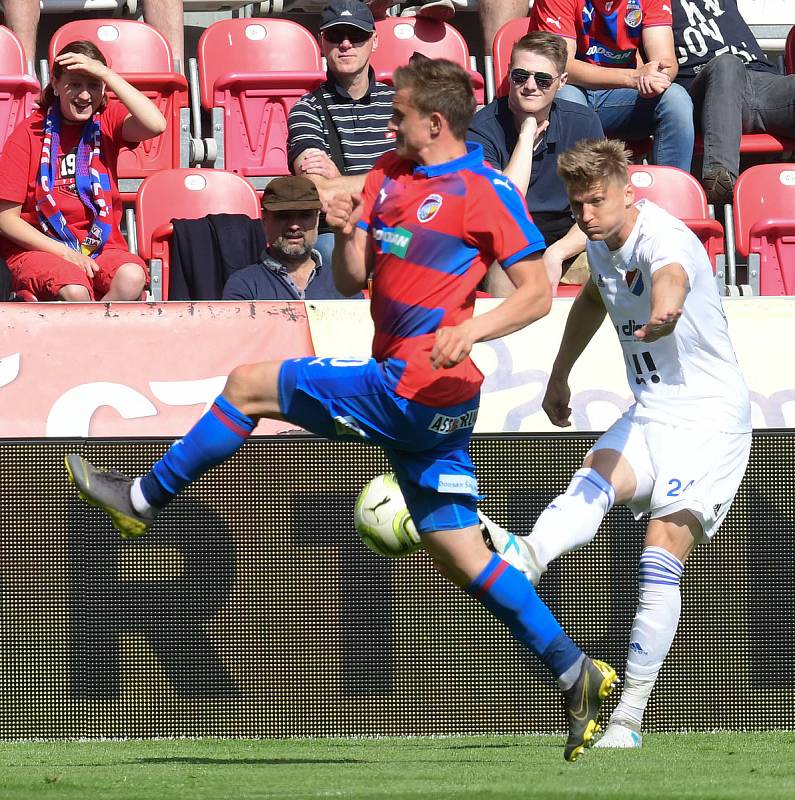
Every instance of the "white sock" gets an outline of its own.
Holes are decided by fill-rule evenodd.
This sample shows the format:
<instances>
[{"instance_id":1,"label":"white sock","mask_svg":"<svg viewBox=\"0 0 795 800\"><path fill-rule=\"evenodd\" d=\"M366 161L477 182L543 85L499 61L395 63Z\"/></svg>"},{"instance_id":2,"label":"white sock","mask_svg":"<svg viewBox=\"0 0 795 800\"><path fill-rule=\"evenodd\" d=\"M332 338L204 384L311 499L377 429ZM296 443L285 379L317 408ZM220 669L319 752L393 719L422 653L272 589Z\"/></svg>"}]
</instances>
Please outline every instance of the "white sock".
<instances>
[{"instance_id":1,"label":"white sock","mask_svg":"<svg viewBox=\"0 0 795 800\"><path fill-rule=\"evenodd\" d=\"M130 490L130 498L132 506L139 514L150 514L154 511L152 507L146 500L140 487L141 479L140 477L134 479L133 483Z\"/></svg>"},{"instance_id":2,"label":"white sock","mask_svg":"<svg viewBox=\"0 0 795 800\"><path fill-rule=\"evenodd\" d=\"M611 717L611 721L626 720L640 727L645 709L663 662L669 651L678 626L681 610L680 580L684 567L683 563L665 549L654 546L644 547L639 566L640 590L639 601L631 632L624 687L620 701Z\"/></svg>"},{"instance_id":3,"label":"white sock","mask_svg":"<svg viewBox=\"0 0 795 800\"><path fill-rule=\"evenodd\" d=\"M575 473L566 491L554 499L540 515L526 541L533 551L536 560L544 573L550 562L559 556L582 547L593 539L603 519L614 503L615 492L611 484L592 468L582 468Z\"/></svg>"}]
</instances>

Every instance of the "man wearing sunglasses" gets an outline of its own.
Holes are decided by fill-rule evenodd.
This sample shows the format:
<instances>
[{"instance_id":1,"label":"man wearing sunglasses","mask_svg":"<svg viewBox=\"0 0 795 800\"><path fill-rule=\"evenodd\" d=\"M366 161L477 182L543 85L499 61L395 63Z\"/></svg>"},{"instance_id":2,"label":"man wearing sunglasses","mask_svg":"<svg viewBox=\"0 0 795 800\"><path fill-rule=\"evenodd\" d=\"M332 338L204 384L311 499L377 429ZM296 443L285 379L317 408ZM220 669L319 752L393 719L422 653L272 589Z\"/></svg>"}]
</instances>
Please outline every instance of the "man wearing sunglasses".
<instances>
[{"instance_id":1,"label":"man wearing sunglasses","mask_svg":"<svg viewBox=\"0 0 795 800\"><path fill-rule=\"evenodd\" d=\"M582 140L603 137L602 127L595 112L580 104L557 99L555 95L568 78L565 70L568 54L565 40L557 35L534 30L516 42L511 53L508 96L495 99L476 114L470 126L468 139L483 146L486 161L509 177L525 195L529 210L547 245L543 263L553 289L574 258L584 252L586 239L575 223L564 186L556 171L558 155ZM513 291L499 270L491 269L486 286L491 294L502 296Z\"/></svg>"},{"instance_id":2,"label":"man wearing sunglasses","mask_svg":"<svg viewBox=\"0 0 795 800\"><path fill-rule=\"evenodd\" d=\"M597 111L606 135L632 142L653 137L650 161L690 171L694 139L693 105L686 91L674 82L678 69L674 48L670 0L536 0L533 9L533 28L561 35L567 40L569 58L567 64L569 83L561 92L560 97L589 105Z\"/></svg>"},{"instance_id":3,"label":"man wearing sunglasses","mask_svg":"<svg viewBox=\"0 0 795 800\"><path fill-rule=\"evenodd\" d=\"M321 49L327 63L327 80L319 89L302 97L292 109L288 119L288 160L294 173L306 177L316 185L324 208L336 192L358 192L362 190L366 176L380 156L394 149L394 136L388 129L394 91L390 86L376 81L370 62L371 54L378 44L372 12L366 4L357 0L334 0L322 11L320 33ZM323 264L330 265L334 239L322 215L316 246Z\"/></svg>"}]
</instances>

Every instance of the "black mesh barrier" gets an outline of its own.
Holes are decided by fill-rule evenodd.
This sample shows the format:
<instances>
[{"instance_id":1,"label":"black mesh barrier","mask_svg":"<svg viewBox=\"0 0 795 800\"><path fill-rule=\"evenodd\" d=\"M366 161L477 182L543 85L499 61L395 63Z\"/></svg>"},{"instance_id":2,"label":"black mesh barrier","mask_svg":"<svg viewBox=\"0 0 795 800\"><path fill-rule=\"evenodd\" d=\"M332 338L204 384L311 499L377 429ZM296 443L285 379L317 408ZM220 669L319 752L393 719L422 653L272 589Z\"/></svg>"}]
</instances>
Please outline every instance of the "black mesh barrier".
<instances>
[{"instance_id":1,"label":"black mesh barrier","mask_svg":"<svg viewBox=\"0 0 795 800\"><path fill-rule=\"evenodd\" d=\"M301 437L252 439L235 458L198 482L168 508L149 537L122 543L101 513L79 501L62 468L64 453L77 449L98 465L140 475L167 447L163 441L5 442L0 450L2 480L0 586L0 737L380 735L561 731L564 725L557 691L538 662L465 594L441 581L423 552L396 562L373 555L361 545L352 527L352 504L361 485L388 466L377 448ZM748 473L720 534L711 545L697 549L684 573L682 624L645 718L650 730L795 728L795 494L792 486L795 440L791 433L761 433L755 437ZM572 636L590 653L622 667L637 596L637 567L644 527L624 509L614 509L592 545L559 561L543 578L540 591ZM487 509L497 521L526 532L545 504L565 487L593 439L566 435L553 437L477 438L472 445Z\"/></svg>"}]
</instances>

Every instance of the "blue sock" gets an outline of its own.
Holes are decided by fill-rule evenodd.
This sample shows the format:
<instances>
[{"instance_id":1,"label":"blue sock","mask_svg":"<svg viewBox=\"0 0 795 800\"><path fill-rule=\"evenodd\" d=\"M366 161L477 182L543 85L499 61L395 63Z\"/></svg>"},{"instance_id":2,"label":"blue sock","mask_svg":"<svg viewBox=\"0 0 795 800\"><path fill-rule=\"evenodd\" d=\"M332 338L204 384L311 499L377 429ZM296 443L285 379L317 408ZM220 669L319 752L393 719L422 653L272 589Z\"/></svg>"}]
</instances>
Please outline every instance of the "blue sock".
<instances>
[{"instance_id":1,"label":"blue sock","mask_svg":"<svg viewBox=\"0 0 795 800\"><path fill-rule=\"evenodd\" d=\"M153 507L162 508L191 482L197 479L211 468L230 458L243 444L256 425L254 421L244 415L223 397L219 396L211 407L182 439L176 441L163 456L141 480L140 487L144 497Z\"/></svg>"},{"instance_id":2,"label":"blue sock","mask_svg":"<svg viewBox=\"0 0 795 800\"><path fill-rule=\"evenodd\" d=\"M494 554L480 575L471 582L466 590L490 612L507 626L516 639L531 649L550 670L557 679L578 661L582 652L565 633L549 609L540 598L532 584L524 574Z\"/></svg>"}]
</instances>

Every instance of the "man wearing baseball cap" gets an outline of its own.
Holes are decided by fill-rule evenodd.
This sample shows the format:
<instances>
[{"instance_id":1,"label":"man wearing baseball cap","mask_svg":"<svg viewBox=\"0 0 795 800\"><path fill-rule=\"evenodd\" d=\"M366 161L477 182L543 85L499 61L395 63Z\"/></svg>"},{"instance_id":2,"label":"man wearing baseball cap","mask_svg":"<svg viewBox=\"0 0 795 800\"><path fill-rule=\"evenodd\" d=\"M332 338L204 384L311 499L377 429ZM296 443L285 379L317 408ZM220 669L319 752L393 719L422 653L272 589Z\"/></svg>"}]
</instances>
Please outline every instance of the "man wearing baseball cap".
<instances>
[{"instance_id":1,"label":"man wearing baseball cap","mask_svg":"<svg viewBox=\"0 0 795 800\"><path fill-rule=\"evenodd\" d=\"M235 270L224 287L222 300L278 300L339 299L343 297L335 288L330 263L324 264L320 253L314 248L317 238L319 213L321 202L315 185L305 177L288 176L276 178L267 185L262 198L262 221L266 245L260 262Z\"/></svg>"},{"instance_id":2,"label":"man wearing baseball cap","mask_svg":"<svg viewBox=\"0 0 795 800\"><path fill-rule=\"evenodd\" d=\"M288 161L294 174L305 176L314 183L324 204L337 192L361 192L366 176L380 156L394 149L394 136L388 129L394 91L390 86L376 81L369 57L378 44L373 15L369 7L359 0L334 0L323 9L320 27L320 45L327 64L327 80L320 88L302 97L291 110L288 120ZM322 254L324 263L329 264L335 239L321 217L317 248Z\"/></svg>"}]
</instances>

